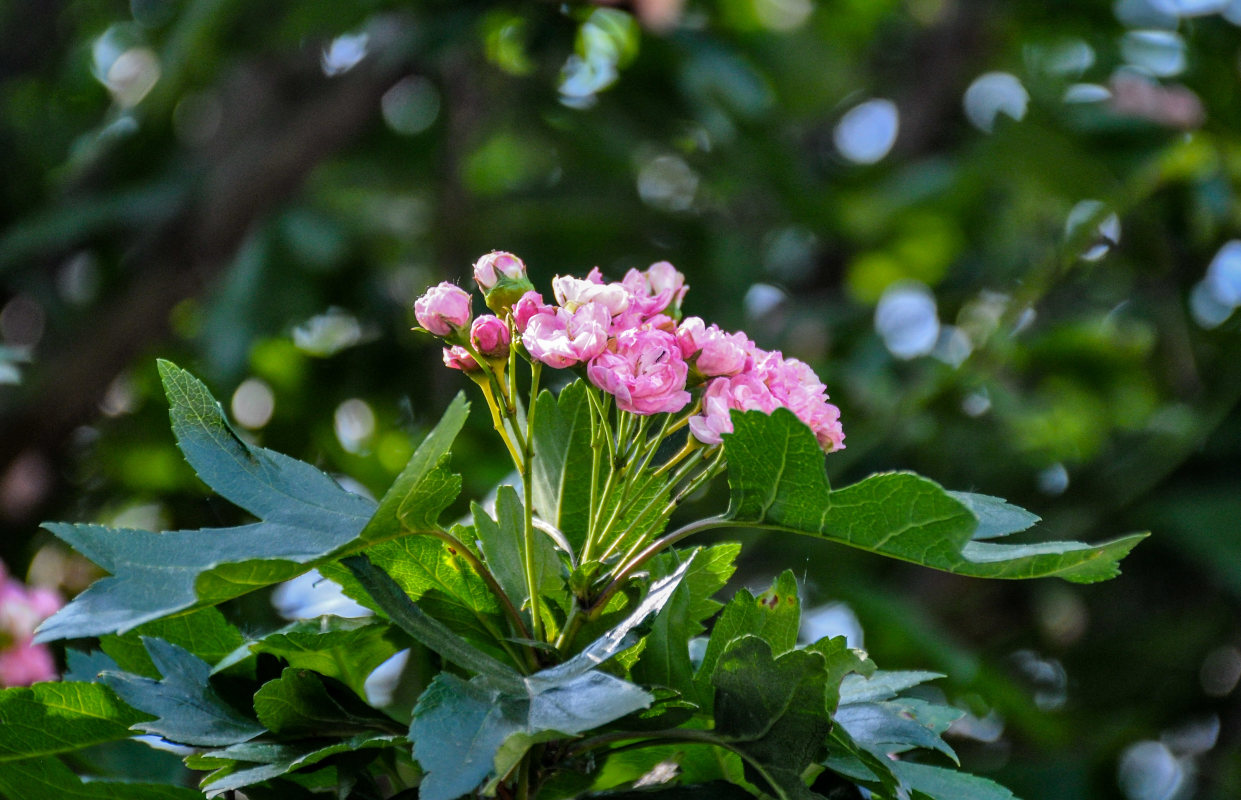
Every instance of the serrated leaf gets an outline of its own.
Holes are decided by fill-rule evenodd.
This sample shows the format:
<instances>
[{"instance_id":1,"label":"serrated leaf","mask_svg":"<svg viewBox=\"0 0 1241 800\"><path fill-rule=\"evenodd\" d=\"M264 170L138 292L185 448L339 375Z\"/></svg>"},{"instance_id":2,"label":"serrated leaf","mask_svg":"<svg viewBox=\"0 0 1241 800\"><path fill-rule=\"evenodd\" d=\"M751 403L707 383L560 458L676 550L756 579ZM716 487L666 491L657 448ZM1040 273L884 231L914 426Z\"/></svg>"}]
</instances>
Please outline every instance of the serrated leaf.
<instances>
[{"instance_id":1,"label":"serrated leaf","mask_svg":"<svg viewBox=\"0 0 1241 800\"><path fill-rule=\"evenodd\" d=\"M818 797L805 786L801 776L806 768L819 761L826 752L825 739L833 725L824 705L827 675L825 660L821 654L805 650L791 650L776 658L770 643L756 636L747 636L732 641L719 659L711 679L715 689L715 735L728 742L730 748L741 753L746 763L746 774L750 780L767 784L776 796L789 800Z\"/></svg>"},{"instance_id":2,"label":"serrated leaf","mask_svg":"<svg viewBox=\"0 0 1241 800\"><path fill-rule=\"evenodd\" d=\"M693 693L693 670L689 655L689 614L691 599L689 586L684 581L672 594L667 604L655 615L651 630L644 639L645 646L639 658L630 670L632 679L643 685L667 687L688 694Z\"/></svg>"},{"instance_id":3,"label":"serrated leaf","mask_svg":"<svg viewBox=\"0 0 1241 800\"><path fill-rule=\"evenodd\" d=\"M394 623L412 637L444 658L470 671L489 677L497 686L518 689L522 686L521 677L514 668L479 650L418 606L392 577L375 565L364 555L350 557L342 562L350 571L370 597Z\"/></svg>"},{"instance_id":4,"label":"serrated leaf","mask_svg":"<svg viewBox=\"0 0 1241 800\"><path fill-rule=\"evenodd\" d=\"M130 738L133 734L129 728L151 717L123 703L109 687L96 683L51 682L0 690L0 762L24 759L71 751L101 743Z\"/></svg>"},{"instance_id":5,"label":"serrated leaf","mask_svg":"<svg viewBox=\"0 0 1241 800\"><path fill-rule=\"evenodd\" d=\"M254 710L261 724L275 734L286 736L346 736L389 727L391 721L360 701L355 695L342 692L331 693L325 679L311 671L289 667L284 670L279 678L264 683L254 695Z\"/></svg>"},{"instance_id":6,"label":"serrated leaf","mask_svg":"<svg viewBox=\"0 0 1241 800\"><path fill-rule=\"evenodd\" d=\"M725 586L736 570L735 562L742 546L735 542L725 542L695 550L694 564L685 575L684 582L688 589L690 600L687 616L689 622L688 639L705 632L704 622L722 608L724 604L714 599L714 595ZM673 552L663 554L652 562L651 572L657 577L671 572L680 561L680 556Z\"/></svg>"},{"instance_id":7,"label":"serrated leaf","mask_svg":"<svg viewBox=\"0 0 1241 800\"><path fill-rule=\"evenodd\" d=\"M243 638L239 630L228 622L217 609L208 607L188 613L146 623L123 635L108 635L100 638L100 647L115 663L119 670L158 679L159 673L152 662L142 641L143 637L157 638L175 644L210 664L215 664L242 644Z\"/></svg>"},{"instance_id":8,"label":"serrated leaf","mask_svg":"<svg viewBox=\"0 0 1241 800\"><path fill-rule=\"evenodd\" d=\"M823 455L811 430L783 407L770 415L757 411L732 413L734 432L723 436L731 495L728 516L738 523L816 536L894 558L961 575L992 578L1029 578L1055 576L1074 582L1088 583L1116 576L1121 559L1147 534L1134 534L1095 546L1074 542L1051 542L1034 545L1009 545L970 541L980 526L980 519L960 501L930 480L908 473L880 473L840 490L830 491L823 464ZM986 533L1003 526L989 515L995 510L989 506Z\"/></svg>"},{"instance_id":9,"label":"serrated leaf","mask_svg":"<svg viewBox=\"0 0 1241 800\"><path fill-rule=\"evenodd\" d=\"M462 478L448 468L451 446L468 417L469 405L463 394L458 393L437 424L423 441L381 501L361 535L362 541L373 542L388 539L406 532L426 531L435 528L440 514L459 494Z\"/></svg>"},{"instance_id":10,"label":"serrated leaf","mask_svg":"<svg viewBox=\"0 0 1241 800\"><path fill-rule=\"evenodd\" d=\"M240 647L241 654L266 653L282 659L291 667L310 670L348 685L361 699L366 697L364 683L375 668L409 645L409 641L401 632L390 625L370 620L356 620L325 616L322 620L310 620L296 622ZM219 672L222 665L217 665L213 672Z\"/></svg>"},{"instance_id":11,"label":"serrated leaf","mask_svg":"<svg viewBox=\"0 0 1241 800\"><path fill-rule=\"evenodd\" d=\"M269 450L247 444L230 427L221 408L200 381L167 361L159 365L169 403L173 430L183 454L201 478L219 494L259 517L261 522L232 528L162 533L50 522L46 527L112 575L98 581L40 627L37 641L122 633L141 624L197 606L211 605L296 576L358 544L361 536L372 542L382 535L399 535L384 520L401 512L401 503L416 498L404 513L415 523L439 512L453 483L443 466L451 440L464 419L465 403L460 397L419 447L397 483L398 493L389 492L373 525L374 502L343 490L334 480L310 465Z\"/></svg>"},{"instance_id":12,"label":"serrated leaf","mask_svg":"<svg viewBox=\"0 0 1241 800\"><path fill-rule=\"evenodd\" d=\"M498 758L502 769L521 757L531 744L549 739L546 734L574 735L596 728L647 706L654 699L639 687L595 669L567 675L549 676L546 671L528 677L523 692L502 690L482 676L468 682L448 673L439 673L418 701L411 729L415 758L427 773L419 789L422 800L450 800L474 790L496 771Z\"/></svg>"},{"instance_id":13,"label":"serrated leaf","mask_svg":"<svg viewBox=\"0 0 1241 800\"><path fill-rule=\"evenodd\" d=\"M72 772L64 763L53 757L46 757L12 762L0 763L0 795L25 800L46 800L52 798L59 800L201 800L201 793L183 787L132 782L84 781Z\"/></svg>"},{"instance_id":14,"label":"serrated leaf","mask_svg":"<svg viewBox=\"0 0 1241 800\"><path fill-rule=\"evenodd\" d=\"M589 525L591 466L590 418L591 412L586 394L589 390L583 381L578 380L565 387L555 396L544 390L535 401L534 427L532 432L534 457L531 465L533 504L537 515L558 529L577 553L581 549Z\"/></svg>"},{"instance_id":15,"label":"serrated leaf","mask_svg":"<svg viewBox=\"0 0 1241 800\"><path fill-rule=\"evenodd\" d=\"M530 597L525 572L524 510L515 488L504 484L497 491L495 507L497 517L493 519L477 504L471 505L475 528L485 561L516 608L525 609ZM536 530L534 540L534 574L540 593L555 593L562 588L559 559L554 545L544 533Z\"/></svg>"},{"instance_id":16,"label":"serrated leaf","mask_svg":"<svg viewBox=\"0 0 1241 800\"><path fill-rule=\"evenodd\" d=\"M501 659L506 657L501 643L508 637L507 623L501 612L498 599L457 548L435 537L415 535L373 546L366 551L368 559L392 579L409 598L417 602L421 609L477 648ZM322 573L340 584L345 594L366 607L387 613L342 563L321 566Z\"/></svg>"},{"instance_id":17,"label":"serrated leaf","mask_svg":"<svg viewBox=\"0 0 1241 800\"><path fill-rule=\"evenodd\" d=\"M191 756L186 763L192 768L217 770L202 780L201 788L208 798L275 778L318 764L333 756L365 750L404 746L409 743L405 736L361 734L329 744L314 741L293 743L247 743ZM241 766L252 763L256 766Z\"/></svg>"},{"instance_id":18,"label":"serrated leaf","mask_svg":"<svg viewBox=\"0 0 1241 800\"><path fill-rule=\"evenodd\" d=\"M188 745L218 746L249 740L263 733L264 728L225 703L209 685L210 665L181 648L158 639L146 638L144 642L151 660L164 679L156 680L123 672L103 672L100 679L130 705L154 717L153 721L139 722L132 727L138 730L159 735L171 741Z\"/></svg>"},{"instance_id":19,"label":"serrated leaf","mask_svg":"<svg viewBox=\"0 0 1241 800\"><path fill-rule=\"evenodd\" d=\"M840 701L840 688L845 676L856 672L870 674L874 672L874 665L864 652L848 647L846 637L839 636L830 638L823 638L805 648L819 653L825 657L827 676L827 690L825 694L825 706L829 713L835 713Z\"/></svg>"},{"instance_id":20,"label":"serrated leaf","mask_svg":"<svg viewBox=\"0 0 1241 800\"><path fill-rule=\"evenodd\" d=\"M788 569L779 576L770 589L757 597L743 589L727 604L714 625L701 663L694 677L697 694L695 699L709 711L712 703L711 679L719 658L732 641L749 635L762 636L777 654L795 648L800 624L800 606L795 577Z\"/></svg>"}]
</instances>

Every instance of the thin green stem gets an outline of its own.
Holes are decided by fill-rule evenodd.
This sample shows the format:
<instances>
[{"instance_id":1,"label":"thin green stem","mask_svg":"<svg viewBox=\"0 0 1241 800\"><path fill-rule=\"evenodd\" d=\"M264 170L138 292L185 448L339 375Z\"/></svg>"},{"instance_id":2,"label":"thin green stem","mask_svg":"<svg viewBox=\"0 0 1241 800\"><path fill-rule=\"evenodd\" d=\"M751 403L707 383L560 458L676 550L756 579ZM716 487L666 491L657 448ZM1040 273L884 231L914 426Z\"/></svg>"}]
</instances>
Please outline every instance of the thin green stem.
<instances>
[{"instance_id":1,"label":"thin green stem","mask_svg":"<svg viewBox=\"0 0 1241 800\"><path fill-rule=\"evenodd\" d=\"M530 605L532 638L538 640L542 639L541 601L534 566L536 532L533 523L532 446L536 407L534 400L537 394L541 373L541 363L536 361L532 363L531 402L527 414L527 433L524 444L524 458L521 471L522 476L524 500L524 559L525 575L530 598Z\"/></svg>"},{"instance_id":2,"label":"thin green stem","mask_svg":"<svg viewBox=\"0 0 1241 800\"><path fill-rule=\"evenodd\" d=\"M490 379L488 381L476 380L482 390L490 411L494 428L502 439L513 461L516 468L524 474L524 460L510 437L506 426L502 417L500 408L495 399Z\"/></svg>"},{"instance_id":3,"label":"thin green stem","mask_svg":"<svg viewBox=\"0 0 1241 800\"><path fill-rule=\"evenodd\" d=\"M617 570L612 580L585 611L588 619L595 619L611 598L644 563L664 549L695 533L710 529L729 526L733 524L731 520L723 516L719 515L692 522L650 543L636 555Z\"/></svg>"}]
</instances>

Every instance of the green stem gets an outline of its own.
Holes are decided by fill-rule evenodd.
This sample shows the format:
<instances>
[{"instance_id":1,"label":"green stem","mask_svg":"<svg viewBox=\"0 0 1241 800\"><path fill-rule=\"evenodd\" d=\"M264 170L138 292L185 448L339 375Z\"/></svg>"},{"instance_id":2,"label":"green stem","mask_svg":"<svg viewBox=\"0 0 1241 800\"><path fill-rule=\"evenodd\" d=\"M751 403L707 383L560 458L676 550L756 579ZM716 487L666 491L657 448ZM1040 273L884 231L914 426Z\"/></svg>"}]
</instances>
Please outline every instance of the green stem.
<instances>
[{"instance_id":1,"label":"green stem","mask_svg":"<svg viewBox=\"0 0 1241 800\"><path fill-rule=\"evenodd\" d=\"M616 521L636 503L641 501L642 495L646 488L662 474L665 469L690 454L690 460L681 467L668 482L668 487L673 488L689 474L701 458L704 451L699 445L691 447L687 442L687 446L656 472L646 479L632 503L622 509L619 505L604 529L605 534ZM658 494L650 500L635 517L635 521L640 521L660 499ZM607 549L600 557L600 561L606 560L625 537L618 536L611 543ZM671 504L673 508L679 501L681 494ZM641 545L641 539L633 546L637 547Z\"/></svg>"},{"instance_id":2,"label":"green stem","mask_svg":"<svg viewBox=\"0 0 1241 800\"><path fill-rule=\"evenodd\" d=\"M720 515L702 519L686 525L650 543L635 556L618 569L612 580L586 611L588 619L594 619L606 605L609 600L644 563L664 549L691 535L706 530L733 525L731 519Z\"/></svg>"},{"instance_id":3,"label":"green stem","mask_svg":"<svg viewBox=\"0 0 1241 800\"><path fill-rule=\"evenodd\" d=\"M531 400L527 413L527 434L525 438L524 459L521 469L524 499L524 560L525 574L530 600L532 639L542 640L542 626L539 589L534 567L536 532L533 525L533 515L532 446L536 407L535 399L537 396L542 364L536 361L532 363Z\"/></svg>"}]
</instances>

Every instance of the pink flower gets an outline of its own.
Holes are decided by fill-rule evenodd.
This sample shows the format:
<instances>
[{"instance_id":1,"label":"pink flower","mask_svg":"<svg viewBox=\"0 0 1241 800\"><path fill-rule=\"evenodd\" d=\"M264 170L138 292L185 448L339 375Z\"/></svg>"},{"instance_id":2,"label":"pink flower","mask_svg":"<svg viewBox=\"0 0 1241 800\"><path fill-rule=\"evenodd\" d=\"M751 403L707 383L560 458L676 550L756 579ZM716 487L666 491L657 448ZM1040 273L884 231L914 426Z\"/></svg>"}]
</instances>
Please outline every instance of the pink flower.
<instances>
[{"instance_id":1,"label":"pink flower","mask_svg":"<svg viewBox=\"0 0 1241 800\"><path fill-rule=\"evenodd\" d=\"M484 315L475 319L471 325L470 338L473 346L483 357L498 359L507 357L509 353L511 335L507 324L493 315Z\"/></svg>"},{"instance_id":2,"label":"pink flower","mask_svg":"<svg viewBox=\"0 0 1241 800\"><path fill-rule=\"evenodd\" d=\"M63 603L57 592L42 588L26 588L18 581L10 579L0 583L0 639L5 636L14 639L28 638L42 621L57 611Z\"/></svg>"},{"instance_id":3,"label":"pink flower","mask_svg":"<svg viewBox=\"0 0 1241 800\"><path fill-rule=\"evenodd\" d=\"M699 317L690 317L683 321L677 332L677 338L686 357L697 356L691 359L697 370L706 377L712 377L738 374L750 367L755 346L743 333L726 334L714 324L707 327Z\"/></svg>"},{"instance_id":4,"label":"pink flower","mask_svg":"<svg viewBox=\"0 0 1241 800\"><path fill-rule=\"evenodd\" d=\"M479 371L481 368L472 355L463 347L457 346L443 348L443 360L445 365L450 368L460 370L467 373Z\"/></svg>"},{"instance_id":5,"label":"pink flower","mask_svg":"<svg viewBox=\"0 0 1241 800\"><path fill-rule=\"evenodd\" d=\"M618 409L642 415L677 412L690 402L690 394L685 389L688 366L681 355L674 336L666 331L654 329L629 329L618 334L606 350L593 359L587 369L587 375L594 385L616 398Z\"/></svg>"},{"instance_id":6,"label":"pink flower","mask_svg":"<svg viewBox=\"0 0 1241 800\"><path fill-rule=\"evenodd\" d=\"M15 642L11 647L0 653L0 687L27 686L37 682L55 680L57 676L54 662L50 651L46 646L33 644L28 637Z\"/></svg>"},{"instance_id":7,"label":"pink flower","mask_svg":"<svg viewBox=\"0 0 1241 800\"><path fill-rule=\"evenodd\" d=\"M502 251L494 251L477 259L473 267L474 277L480 288L485 293L493 288L504 278L519 280L526 277L527 273L525 264L521 259L510 253Z\"/></svg>"},{"instance_id":8,"label":"pink flower","mask_svg":"<svg viewBox=\"0 0 1241 800\"><path fill-rule=\"evenodd\" d=\"M623 312L629 307L631 300L630 293L624 285L619 283L602 283L602 278L596 267L585 280L569 276L557 276L552 280L554 294L559 305L571 311L584 304L594 302L606 307L610 315L616 315Z\"/></svg>"},{"instance_id":9,"label":"pink flower","mask_svg":"<svg viewBox=\"0 0 1241 800\"><path fill-rule=\"evenodd\" d=\"M443 282L427 290L415 303L415 315L420 325L428 331L439 336L447 336L468 326L472 315L471 306L471 296L459 287L447 282Z\"/></svg>"},{"instance_id":10,"label":"pink flower","mask_svg":"<svg viewBox=\"0 0 1241 800\"><path fill-rule=\"evenodd\" d=\"M760 410L769 414L781 404L758 375L751 371L736 376L715 378L709 382L702 398L703 409L700 414L690 417L688 422L692 434L701 442L711 445L719 444L723 433L732 433L733 427L729 413L732 409L745 410Z\"/></svg>"},{"instance_id":11,"label":"pink flower","mask_svg":"<svg viewBox=\"0 0 1241 800\"><path fill-rule=\"evenodd\" d=\"M839 420L839 409L829 402L825 386L810 367L797 359L784 359L780 353L757 351L755 370L762 376L776 398L814 431L817 439L826 452L832 452L843 448L844 433Z\"/></svg>"},{"instance_id":12,"label":"pink flower","mask_svg":"<svg viewBox=\"0 0 1241 800\"><path fill-rule=\"evenodd\" d=\"M524 333L530 319L535 315L541 313L554 313L554 307L544 303L541 295L536 291L532 290L525 292L512 309L513 317L518 332Z\"/></svg>"},{"instance_id":13,"label":"pink flower","mask_svg":"<svg viewBox=\"0 0 1241 800\"><path fill-rule=\"evenodd\" d=\"M605 306L597 302L585 302L573 310L551 307L535 314L529 318L522 336L522 341L532 358L554 368L565 368L589 360L602 352L607 343L611 315Z\"/></svg>"},{"instance_id":14,"label":"pink flower","mask_svg":"<svg viewBox=\"0 0 1241 800\"><path fill-rule=\"evenodd\" d=\"M631 268L623 279L622 283L630 293L642 316L650 316L666 310L671 306L674 314L678 314L681 301L688 289L683 275L668 262L662 261L651 265L644 273Z\"/></svg>"}]
</instances>

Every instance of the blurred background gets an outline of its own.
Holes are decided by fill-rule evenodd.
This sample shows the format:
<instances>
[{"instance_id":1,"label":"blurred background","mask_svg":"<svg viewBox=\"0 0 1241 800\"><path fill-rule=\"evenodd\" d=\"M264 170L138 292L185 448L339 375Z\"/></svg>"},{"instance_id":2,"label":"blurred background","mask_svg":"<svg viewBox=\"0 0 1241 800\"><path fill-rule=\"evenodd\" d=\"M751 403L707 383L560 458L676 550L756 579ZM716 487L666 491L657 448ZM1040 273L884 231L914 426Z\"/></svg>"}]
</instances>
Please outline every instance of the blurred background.
<instances>
[{"instance_id":1,"label":"blurred background","mask_svg":"<svg viewBox=\"0 0 1241 800\"><path fill-rule=\"evenodd\" d=\"M208 495L174 449L153 360L168 357L204 378L240 427L262 444L320 465L355 490L380 495L464 380L442 367L435 342L412 333L412 301L430 282L467 281L472 260L495 248L523 256L537 285L598 265L610 276L666 258L688 275L687 311L814 365L842 411L848 449L827 459L836 486L884 469L915 469L952 488L1004 496L1046 518L1030 537L1097 541L1134 530L1154 531L1107 584L1007 583L958 579L810 541L749 537L739 582L760 585L791 562L804 582L808 634L847 630L883 667L943 670L937 691L970 712L953 739L968 769L1003 782L1024 798L1241 798L1241 314L1241 102L1241 2L1222 0L718 0L636 0L632 4L182 0L46 0L0 6L0 553L13 575L72 595L97 573L37 528L42 519L88 520L156 530L230 524L240 512ZM482 495L506 472L480 413L457 446L470 497ZM241 620L269 615L266 596L230 609Z\"/></svg>"}]
</instances>

